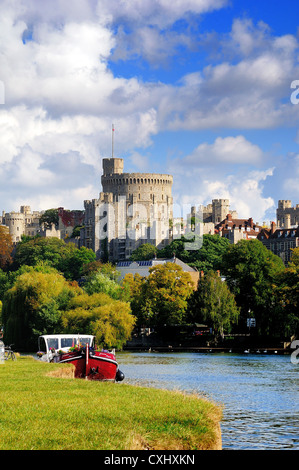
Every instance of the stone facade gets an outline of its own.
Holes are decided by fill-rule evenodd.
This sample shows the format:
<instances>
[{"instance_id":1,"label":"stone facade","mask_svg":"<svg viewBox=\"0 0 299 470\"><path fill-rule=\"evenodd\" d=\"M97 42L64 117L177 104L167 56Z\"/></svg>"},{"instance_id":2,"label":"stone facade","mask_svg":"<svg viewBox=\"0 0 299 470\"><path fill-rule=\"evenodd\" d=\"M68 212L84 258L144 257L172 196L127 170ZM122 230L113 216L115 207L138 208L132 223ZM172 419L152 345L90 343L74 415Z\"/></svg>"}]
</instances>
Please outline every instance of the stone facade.
<instances>
[{"instance_id":1,"label":"stone facade","mask_svg":"<svg viewBox=\"0 0 299 470\"><path fill-rule=\"evenodd\" d=\"M27 205L25 206L21 206L19 212L14 211L7 213L3 212L0 218L0 223L8 227L13 243L18 243L21 239L22 235L31 236L36 236L37 234L43 237L54 237L69 240L73 232L74 227L84 224L84 212L79 210L75 211L70 211L60 207L58 210L59 221L57 226L52 225L52 227L47 229L40 225L40 219L44 211L31 211L31 207Z\"/></svg>"},{"instance_id":2,"label":"stone facade","mask_svg":"<svg viewBox=\"0 0 299 470\"><path fill-rule=\"evenodd\" d=\"M169 222L173 217L173 210L172 187L173 179L171 175L146 173L123 173L124 161L120 158L103 159L102 191L97 199L89 201L84 201L85 215L85 228L81 232L81 243L87 247L94 250L98 258L116 261L128 259L133 251L144 243L151 243L159 248L164 247L169 241L170 235Z\"/></svg>"},{"instance_id":3,"label":"stone facade","mask_svg":"<svg viewBox=\"0 0 299 470\"><path fill-rule=\"evenodd\" d=\"M201 205L196 209L195 205L191 209L191 217L195 217L197 216L201 219L204 224L211 224L211 223L215 225L219 223L224 220L229 212L233 218L237 218L239 216L235 210L230 210L230 203L228 199L213 199L211 204L209 204L206 206Z\"/></svg>"},{"instance_id":4,"label":"stone facade","mask_svg":"<svg viewBox=\"0 0 299 470\"><path fill-rule=\"evenodd\" d=\"M259 235L258 234L258 239L271 251L282 259L285 265L287 266L291 258L292 250L299 247L299 225L295 227L291 228L285 228L277 227L273 221L270 229L262 229Z\"/></svg>"},{"instance_id":5,"label":"stone facade","mask_svg":"<svg viewBox=\"0 0 299 470\"><path fill-rule=\"evenodd\" d=\"M35 236L38 232L40 230L39 221L41 214L40 212L36 211L31 212L30 206L21 206L19 212L13 211L8 213L2 212L1 223L8 227L13 243L18 243L21 239L21 235Z\"/></svg>"},{"instance_id":6,"label":"stone facade","mask_svg":"<svg viewBox=\"0 0 299 470\"><path fill-rule=\"evenodd\" d=\"M292 204L290 200L279 200L278 203L278 207L276 211L277 225L277 227L281 228L285 228L287 229L294 226L298 226L299 224L299 204L295 205L297 206L292 207Z\"/></svg>"}]
</instances>

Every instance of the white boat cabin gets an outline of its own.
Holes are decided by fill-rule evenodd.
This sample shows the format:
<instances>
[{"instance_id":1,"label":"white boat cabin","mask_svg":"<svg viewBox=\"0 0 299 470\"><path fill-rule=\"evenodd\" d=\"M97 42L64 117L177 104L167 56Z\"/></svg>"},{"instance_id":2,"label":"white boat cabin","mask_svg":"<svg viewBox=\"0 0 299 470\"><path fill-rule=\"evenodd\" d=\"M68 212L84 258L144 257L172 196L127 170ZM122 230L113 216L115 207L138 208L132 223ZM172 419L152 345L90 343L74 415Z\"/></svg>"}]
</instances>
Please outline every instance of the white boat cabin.
<instances>
[{"instance_id":1,"label":"white boat cabin","mask_svg":"<svg viewBox=\"0 0 299 470\"><path fill-rule=\"evenodd\" d=\"M39 350L37 354L40 356L43 361L50 361L57 351L68 352L70 348L80 344L84 346L88 343L89 347L94 347L95 338L93 335L69 334L59 334L57 335L43 335L38 338L38 348Z\"/></svg>"}]
</instances>

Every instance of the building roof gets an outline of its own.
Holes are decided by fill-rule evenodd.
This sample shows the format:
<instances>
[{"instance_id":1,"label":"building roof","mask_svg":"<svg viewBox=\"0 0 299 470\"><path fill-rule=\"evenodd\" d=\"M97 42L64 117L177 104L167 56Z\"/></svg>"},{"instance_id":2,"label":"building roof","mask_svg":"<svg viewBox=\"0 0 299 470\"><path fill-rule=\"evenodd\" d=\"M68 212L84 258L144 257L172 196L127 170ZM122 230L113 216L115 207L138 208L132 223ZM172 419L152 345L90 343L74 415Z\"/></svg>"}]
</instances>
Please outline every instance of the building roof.
<instances>
[{"instance_id":1,"label":"building roof","mask_svg":"<svg viewBox=\"0 0 299 470\"><path fill-rule=\"evenodd\" d=\"M227 214L225 219L219 223L215 225L215 232L218 233L224 232L228 230L244 230L250 236L254 236L256 237L258 233L262 230L262 226L261 226L254 222L252 218L245 219L233 218L231 214Z\"/></svg>"},{"instance_id":2,"label":"building roof","mask_svg":"<svg viewBox=\"0 0 299 470\"><path fill-rule=\"evenodd\" d=\"M119 268L136 268L140 267L141 268L146 267L148 268L156 266L163 265L167 263L174 263L182 267L183 271L188 272L196 272L197 270L175 257L169 259L165 258L155 258L151 260L131 261L124 261L118 262L116 267Z\"/></svg>"},{"instance_id":3,"label":"building roof","mask_svg":"<svg viewBox=\"0 0 299 470\"><path fill-rule=\"evenodd\" d=\"M262 230L257 238L261 240L266 239L281 239L299 237L299 226L292 227L286 228L276 228L276 224L272 224L272 228L270 229L262 229Z\"/></svg>"}]
</instances>

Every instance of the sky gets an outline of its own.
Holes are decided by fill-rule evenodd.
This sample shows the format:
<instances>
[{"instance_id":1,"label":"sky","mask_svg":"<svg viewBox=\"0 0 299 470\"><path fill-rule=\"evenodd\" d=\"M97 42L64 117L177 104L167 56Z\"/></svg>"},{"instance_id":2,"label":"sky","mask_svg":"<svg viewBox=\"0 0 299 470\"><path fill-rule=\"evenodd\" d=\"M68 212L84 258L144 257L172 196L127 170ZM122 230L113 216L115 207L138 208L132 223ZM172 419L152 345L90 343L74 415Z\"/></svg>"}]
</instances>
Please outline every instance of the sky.
<instances>
[{"instance_id":1,"label":"sky","mask_svg":"<svg viewBox=\"0 0 299 470\"><path fill-rule=\"evenodd\" d=\"M124 158L124 171L163 173L174 175L173 194L175 207L205 205L218 198L229 198L231 208L237 211L240 218L251 218L260 223L276 220L276 210L279 199L290 199L293 206L299 203L299 5L296 0L84 0L0 0L0 212L18 211L21 205L30 205L32 210L44 210L56 207L83 210L84 200L97 199L101 190L102 159L112 156L112 124L114 129L113 157Z\"/></svg>"}]
</instances>

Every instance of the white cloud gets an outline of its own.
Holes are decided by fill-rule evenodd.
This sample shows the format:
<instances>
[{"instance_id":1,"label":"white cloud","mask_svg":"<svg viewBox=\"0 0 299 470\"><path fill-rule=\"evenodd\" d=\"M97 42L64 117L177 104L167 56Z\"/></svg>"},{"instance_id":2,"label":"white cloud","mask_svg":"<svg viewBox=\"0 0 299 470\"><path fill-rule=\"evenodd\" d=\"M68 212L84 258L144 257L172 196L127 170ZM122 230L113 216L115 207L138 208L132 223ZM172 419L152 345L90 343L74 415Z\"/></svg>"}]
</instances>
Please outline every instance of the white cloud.
<instances>
[{"instance_id":1,"label":"white cloud","mask_svg":"<svg viewBox=\"0 0 299 470\"><path fill-rule=\"evenodd\" d=\"M171 162L171 167L174 171L174 192L176 196L176 203L194 205L209 204L214 199L220 198L229 199L231 209L237 210L240 217L245 218L253 217L259 222L264 221L269 210L273 210L275 206L274 199L263 195L263 185L265 180L273 175L274 168L263 170L252 170L256 165L261 166L265 156L260 148L248 141L242 136L237 137L216 138L213 144L202 143L188 156L181 159L176 159Z\"/></svg>"},{"instance_id":2,"label":"white cloud","mask_svg":"<svg viewBox=\"0 0 299 470\"><path fill-rule=\"evenodd\" d=\"M224 138L218 137L213 144L203 143L198 146L191 154L183 159L184 165L191 165L194 167L204 164L209 166L215 164L259 164L263 158L263 153L259 147L246 140L243 135L235 137L226 137Z\"/></svg>"},{"instance_id":3,"label":"white cloud","mask_svg":"<svg viewBox=\"0 0 299 470\"><path fill-rule=\"evenodd\" d=\"M290 95L290 83L299 71L296 65L297 39L291 35L275 37L264 24L254 25L250 21L236 20L222 44L219 35L216 40L225 57L204 68L189 73L175 84L165 84L153 79L146 82L132 74L129 78L114 76L109 66L113 58L141 58L156 66L175 54L178 46L188 48L195 46L193 33L177 32L172 27L177 20L190 18L226 6L227 0L136 0L111 2L111 0L74 0L71 5L61 0L41 1L37 0L0 0L0 79L5 85L5 105L0 105L0 197L5 210L14 210L17 203L36 205L81 207L85 198L97 197L100 189L101 158L111 155L111 123L115 124L115 155L128 154L136 168L146 168L147 160L138 149L150 146L153 136L163 130L229 129L271 128L290 121L295 116L296 108L284 102L285 97ZM202 143L184 161L184 168L174 162L169 172L182 171L177 177L185 176L186 190L180 192L183 198L196 194L205 199L226 193L237 200L227 169L220 168L225 164L249 164L263 167L263 154L260 148L240 135L236 137L218 137L213 144ZM252 184L246 186L251 196L256 191L261 210L265 210L271 202L262 195L262 179L252 177ZM216 165L214 180L202 167L205 160ZM191 178L200 175L201 191L195 192ZM239 180L245 183L246 179L242 172ZM68 165L68 175L64 165Z\"/></svg>"}]
</instances>

